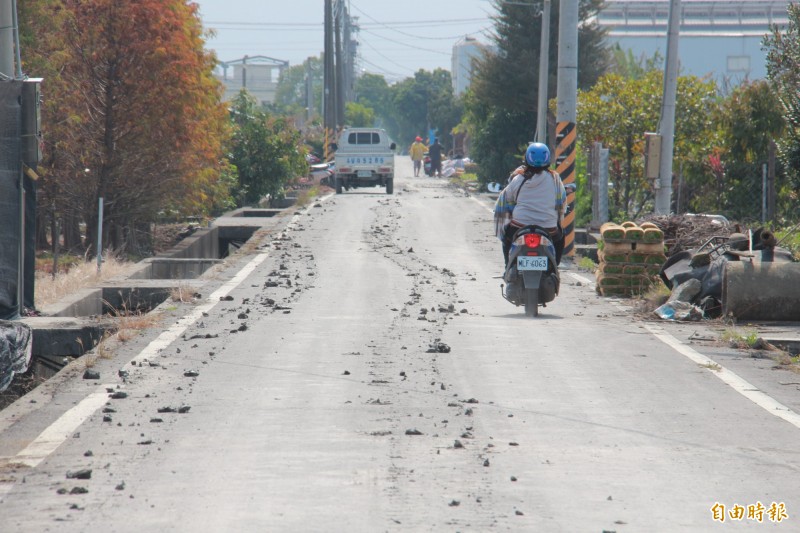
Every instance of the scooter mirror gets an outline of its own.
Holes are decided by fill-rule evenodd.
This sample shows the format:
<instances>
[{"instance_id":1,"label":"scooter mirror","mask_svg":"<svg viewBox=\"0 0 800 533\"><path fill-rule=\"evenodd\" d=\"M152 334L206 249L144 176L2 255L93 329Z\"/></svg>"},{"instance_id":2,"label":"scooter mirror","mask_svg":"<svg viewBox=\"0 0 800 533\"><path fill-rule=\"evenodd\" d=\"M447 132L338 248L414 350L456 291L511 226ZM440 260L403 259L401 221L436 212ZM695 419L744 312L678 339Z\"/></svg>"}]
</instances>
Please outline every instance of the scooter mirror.
<instances>
[{"instance_id":1,"label":"scooter mirror","mask_svg":"<svg viewBox=\"0 0 800 533\"><path fill-rule=\"evenodd\" d=\"M577 189L577 184L575 183L571 183L567 184L563 184L568 194L574 193Z\"/></svg>"},{"instance_id":2,"label":"scooter mirror","mask_svg":"<svg viewBox=\"0 0 800 533\"><path fill-rule=\"evenodd\" d=\"M495 193L499 193L501 190L501 185L496 182L492 182L487 185L487 190L490 192Z\"/></svg>"}]
</instances>

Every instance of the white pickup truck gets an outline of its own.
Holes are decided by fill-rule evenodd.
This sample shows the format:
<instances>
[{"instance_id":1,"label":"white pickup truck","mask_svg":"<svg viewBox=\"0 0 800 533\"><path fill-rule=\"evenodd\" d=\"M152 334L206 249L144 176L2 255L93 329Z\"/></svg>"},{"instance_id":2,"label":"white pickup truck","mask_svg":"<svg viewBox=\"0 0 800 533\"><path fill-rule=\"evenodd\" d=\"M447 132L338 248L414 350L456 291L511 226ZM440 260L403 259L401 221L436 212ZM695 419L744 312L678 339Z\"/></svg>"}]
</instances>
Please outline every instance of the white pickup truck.
<instances>
[{"instance_id":1,"label":"white pickup truck","mask_svg":"<svg viewBox=\"0 0 800 533\"><path fill-rule=\"evenodd\" d=\"M335 187L337 195L350 188L384 186L387 194L393 194L394 160L394 152L396 145L388 136L385 130L376 128L347 128L341 134L338 142L334 147L335 151Z\"/></svg>"}]
</instances>

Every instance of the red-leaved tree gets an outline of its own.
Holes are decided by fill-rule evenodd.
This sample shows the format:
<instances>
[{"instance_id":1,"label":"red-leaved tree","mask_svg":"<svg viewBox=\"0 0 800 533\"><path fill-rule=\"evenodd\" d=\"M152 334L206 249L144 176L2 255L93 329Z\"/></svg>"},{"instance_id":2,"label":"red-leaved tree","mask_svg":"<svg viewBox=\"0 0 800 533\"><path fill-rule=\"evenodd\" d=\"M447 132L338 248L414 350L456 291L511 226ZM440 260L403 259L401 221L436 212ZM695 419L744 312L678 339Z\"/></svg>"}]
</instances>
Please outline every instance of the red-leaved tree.
<instances>
[{"instance_id":1,"label":"red-leaved tree","mask_svg":"<svg viewBox=\"0 0 800 533\"><path fill-rule=\"evenodd\" d=\"M227 113L220 100L221 89L212 74L215 58L203 49L203 31L195 3L182 0L64 0L60 3L46 1L59 16L60 29L57 80L45 80L47 101L43 126L49 153L44 170L65 212L78 213L86 228L84 246L92 250L98 221L98 199L104 199L104 246L137 254L148 252L151 223L163 212L202 214L227 201L229 193L219 179L223 148L228 132Z\"/></svg>"}]
</instances>

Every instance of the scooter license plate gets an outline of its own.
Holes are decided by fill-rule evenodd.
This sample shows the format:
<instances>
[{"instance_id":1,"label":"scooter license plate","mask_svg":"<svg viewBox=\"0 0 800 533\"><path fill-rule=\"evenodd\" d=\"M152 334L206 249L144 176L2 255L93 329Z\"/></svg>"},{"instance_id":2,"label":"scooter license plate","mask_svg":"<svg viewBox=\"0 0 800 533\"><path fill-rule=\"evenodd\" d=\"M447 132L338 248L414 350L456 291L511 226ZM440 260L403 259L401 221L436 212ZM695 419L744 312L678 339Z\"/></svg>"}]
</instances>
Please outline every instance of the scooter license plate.
<instances>
[{"instance_id":1,"label":"scooter license plate","mask_svg":"<svg viewBox=\"0 0 800 533\"><path fill-rule=\"evenodd\" d=\"M521 271L527 270L542 271L547 270L548 266L548 258L545 256L517 256L517 269Z\"/></svg>"}]
</instances>

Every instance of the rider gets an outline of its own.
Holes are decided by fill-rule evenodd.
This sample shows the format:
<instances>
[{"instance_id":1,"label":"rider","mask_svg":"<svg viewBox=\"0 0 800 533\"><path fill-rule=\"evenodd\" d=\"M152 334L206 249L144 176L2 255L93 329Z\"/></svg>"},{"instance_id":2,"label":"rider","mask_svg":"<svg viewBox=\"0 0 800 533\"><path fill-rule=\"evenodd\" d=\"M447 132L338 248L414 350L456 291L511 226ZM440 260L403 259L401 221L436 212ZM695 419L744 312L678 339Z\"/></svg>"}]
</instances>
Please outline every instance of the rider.
<instances>
[{"instance_id":1,"label":"rider","mask_svg":"<svg viewBox=\"0 0 800 533\"><path fill-rule=\"evenodd\" d=\"M551 160L549 147L542 143L531 143L526 150L524 158L525 164L516 169L509 178L509 183L499 196L495 206L495 217L496 233L503 243L503 251L506 267L514 234L521 228L528 225L540 226L550 233L556 252L556 263L560 264L561 257L564 247L564 239L561 224L566 203L566 191L558 173L549 170Z\"/></svg>"}]
</instances>

